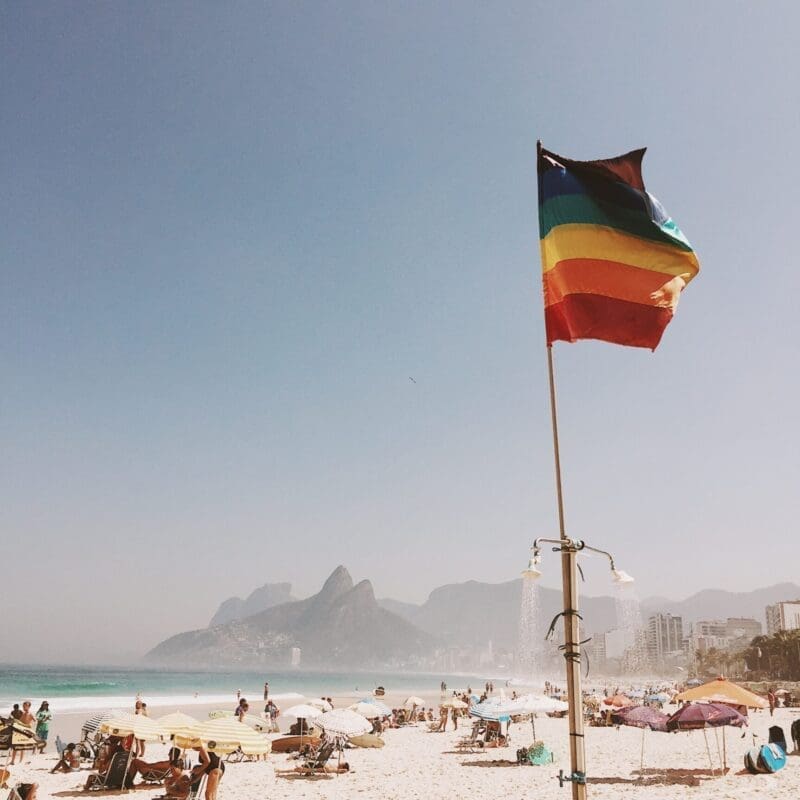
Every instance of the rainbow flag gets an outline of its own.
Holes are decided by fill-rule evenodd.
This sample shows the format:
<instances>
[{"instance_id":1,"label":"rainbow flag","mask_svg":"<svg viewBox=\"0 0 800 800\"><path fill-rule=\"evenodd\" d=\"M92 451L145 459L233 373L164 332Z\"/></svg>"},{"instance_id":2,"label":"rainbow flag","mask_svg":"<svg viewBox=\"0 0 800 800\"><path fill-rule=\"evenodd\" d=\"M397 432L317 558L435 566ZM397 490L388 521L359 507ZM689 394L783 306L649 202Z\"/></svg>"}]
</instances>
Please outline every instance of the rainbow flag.
<instances>
[{"instance_id":1,"label":"rainbow flag","mask_svg":"<svg viewBox=\"0 0 800 800\"><path fill-rule=\"evenodd\" d=\"M612 159L592 161L574 161L538 147L539 218L547 342L597 339L618 344L655 349L677 306L682 289L699 272L699 263L690 244L656 199L646 191L640 169L645 148Z\"/></svg>"}]
</instances>

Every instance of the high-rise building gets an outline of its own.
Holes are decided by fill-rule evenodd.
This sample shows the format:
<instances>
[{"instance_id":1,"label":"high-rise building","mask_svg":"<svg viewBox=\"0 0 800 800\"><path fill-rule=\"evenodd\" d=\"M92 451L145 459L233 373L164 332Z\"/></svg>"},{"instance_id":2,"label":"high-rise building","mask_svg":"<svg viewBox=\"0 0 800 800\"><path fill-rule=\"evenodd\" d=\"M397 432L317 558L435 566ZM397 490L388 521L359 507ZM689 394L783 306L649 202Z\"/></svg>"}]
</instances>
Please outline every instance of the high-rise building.
<instances>
[{"instance_id":1,"label":"high-rise building","mask_svg":"<svg viewBox=\"0 0 800 800\"><path fill-rule=\"evenodd\" d=\"M750 618L727 618L726 623L727 637L733 641L741 640L744 643L748 643L754 638L762 634L762 624L757 620Z\"/></svg>"},{"instance_id":2,"label":"high-rise building","mask_svg":"<svg viewBox=\"0 0 800 800\"><path fill-rule=\"evenodd\" d=\"M800 629L800 600L787 601L780 602L766 607L767 634L771 635L781 631Z\"/></svg>"},{"instance_id":3,"label":"high-rise building","mask_svg":"<svg viewBox=\"0 0 800 800\"><path fill-rule=\"evenodd\" d=\"M653 666L662 666L670 655L682 652L683 638L683 630L682 617L664 613L656 613L649 617L647 627L647 645L648 655Z\"/></svg>"}]
</instances>

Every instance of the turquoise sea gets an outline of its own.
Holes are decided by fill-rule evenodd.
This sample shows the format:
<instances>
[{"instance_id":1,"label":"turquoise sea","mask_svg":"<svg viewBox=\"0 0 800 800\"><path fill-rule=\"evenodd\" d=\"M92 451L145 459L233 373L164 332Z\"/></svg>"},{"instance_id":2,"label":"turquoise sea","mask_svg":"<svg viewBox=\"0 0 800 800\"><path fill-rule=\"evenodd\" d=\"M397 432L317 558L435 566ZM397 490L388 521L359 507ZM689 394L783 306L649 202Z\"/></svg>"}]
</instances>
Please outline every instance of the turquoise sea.
<instances>
[{"instance_id":1,"label":"turquoise sea","mask_svg":"<svg viewBox=\"0 0 800 800\"><path fill-rule=\"evenodd\" d=\"M108 667L17 665L0 665L0 714L6 713L13 703L29 699L35 704L48 699L53 710L62 712L130 708L138 694L152 707L172 705L187 706L203 703L226 703L236 697L237 690L257 701L262 698L264 681L269 681L270 694L277 697L294 693L309 697L348 693L367 694L380 685L391 691L412 692L438 689L443 679L451 689L480 686L488 679L475 676L411 673L281 671L245 672L181 671Z\"/></svg>"}]
</instances>

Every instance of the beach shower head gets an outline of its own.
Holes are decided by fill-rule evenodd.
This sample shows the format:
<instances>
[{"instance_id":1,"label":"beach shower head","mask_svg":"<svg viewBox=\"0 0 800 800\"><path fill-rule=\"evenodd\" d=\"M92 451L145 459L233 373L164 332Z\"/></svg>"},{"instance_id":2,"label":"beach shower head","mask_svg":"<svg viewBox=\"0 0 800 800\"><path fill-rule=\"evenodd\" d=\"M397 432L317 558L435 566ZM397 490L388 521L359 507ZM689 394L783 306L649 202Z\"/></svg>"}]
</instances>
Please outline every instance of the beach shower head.
<instances>
[{"instance_id":1,"label":"beach shower head","mask_svg":"<svg viewBox=\"0 0 800 800\"><path fill-rule=\"evenodd\" d=\"M537 566L540 560L538 548L533 549L526 569L522 571L522 577L536 580L543 575Z\"/></svg>"},{"instance_id":2,"label":"beach shower head","mask_svg":"<svg viewBox=\"0 0 800 800\"><path fill-rule=\"evenodd\" d=\"M614 583L621 584L630 584L634 582L634 578L626 572L612 567L612 575Z\"/></svg>"}]
</instances>

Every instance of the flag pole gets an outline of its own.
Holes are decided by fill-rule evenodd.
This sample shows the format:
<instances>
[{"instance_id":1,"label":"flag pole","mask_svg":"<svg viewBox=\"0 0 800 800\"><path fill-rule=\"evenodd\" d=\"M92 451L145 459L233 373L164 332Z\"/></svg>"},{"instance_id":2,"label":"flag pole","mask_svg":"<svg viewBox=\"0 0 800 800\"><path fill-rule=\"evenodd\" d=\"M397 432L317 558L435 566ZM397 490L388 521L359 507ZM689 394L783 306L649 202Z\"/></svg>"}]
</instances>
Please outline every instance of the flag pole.
<instances>
[{"instance_id":1,"label":"flag pole","mask_svg":"<svg viewBox=\"0 0 800 800\"><path fill-rule=\"evenodd\" d=\"M586 800L586 767L584 737L583 707L580 670L581 666L577 566L577 543L567 537L565 525L555 383L552 344L547 336L547 356L558 514L560 547L562 567L562 582L564 630L564 654L566 665L569 729L570 773L567 777L560 773L559 780L562 786L565 780L571 783L573 800ZM537 173L539 169L538 161L542 155L542 141L537 139Z\"/></svg>"},{"instance_id":2,"label":"flag pole","mask_svg":"<svg viewBox=\"0 0 800 800\"><path fill-rule=\"evenodd\" d=\"M560 781L567 780L571 782L573 800L585 800L587 796L586 789L586 768L584 738L583 711L580 668L581 664L580 650L578 584L577 579L577 549L567 536L565 527L555 383L552 344L547 344L547 355L554 455L562 568L562 588L564 608L564 654L566 665L570 747L570 775L560 777Z\"/></svg>"}]
</instances>

